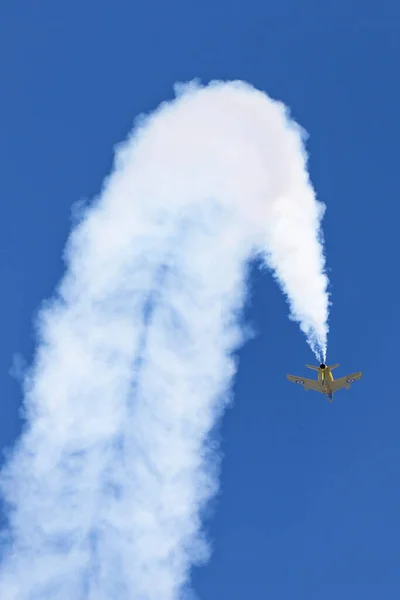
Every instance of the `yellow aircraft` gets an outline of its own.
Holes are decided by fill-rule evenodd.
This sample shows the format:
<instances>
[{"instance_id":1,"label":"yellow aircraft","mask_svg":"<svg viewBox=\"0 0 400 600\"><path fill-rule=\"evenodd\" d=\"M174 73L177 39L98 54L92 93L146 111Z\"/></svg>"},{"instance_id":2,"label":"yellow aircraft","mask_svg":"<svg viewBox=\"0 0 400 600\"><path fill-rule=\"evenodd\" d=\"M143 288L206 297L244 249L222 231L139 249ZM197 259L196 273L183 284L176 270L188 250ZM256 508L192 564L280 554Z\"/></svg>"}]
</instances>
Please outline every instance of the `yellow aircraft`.
<instances>
[{"instance_id":1,"label":"yellow aircraft","mask_svg":"<svg viewBox=\"0 0 400 600\"><path fill-rule=\"evenodd\" d=\"M332 402L334 393L343 388L350 389L351 384L362 377L362 373L360 371L335 380L331 371L340 365L338 363L329 367L323 363L319 366L305 365L309 368L318 372L318 380L297 377L292 375L286 375L290 382L291 381L302 386L307 391L310 389L321 393L327 396L329 402Z\"/></svg>"}]
</instances>

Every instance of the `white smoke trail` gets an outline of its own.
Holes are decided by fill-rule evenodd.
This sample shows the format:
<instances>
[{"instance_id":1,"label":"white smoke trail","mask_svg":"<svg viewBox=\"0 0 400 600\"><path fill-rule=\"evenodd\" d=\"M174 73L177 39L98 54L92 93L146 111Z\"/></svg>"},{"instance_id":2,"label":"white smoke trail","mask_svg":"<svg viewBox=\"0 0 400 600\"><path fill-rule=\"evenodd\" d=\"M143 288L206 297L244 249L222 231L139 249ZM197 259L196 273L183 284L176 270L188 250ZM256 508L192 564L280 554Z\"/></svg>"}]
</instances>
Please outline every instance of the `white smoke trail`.
<instances>
[{"instance_id":1,"label":"white smoke trail","mask_svg":"<svg viewBox=\"0 0 400 600\"><path fill-rule=\"evenodd\" d=\"M265 257L289 299L291 311L315 351L325 354L328 310L327 282L319 230L323 211L308 180L300 129L288 118L285 107L244 83L216 83L203 88L193 84L180 89L177 98L143 121L117 153L115 168L101 195L74 230L67 248L67 272L55 298L43 309L38 329L40 339L33 369L25 386L27 426L3 474L3 490L10 507L10 526L4 538L0 586L0 597L9 600L101 600L105 599L170 600L180 597L192 564L208 557L200 522L202 508L216 490L216 456L206 439L225 403L235 369L232 353L242 341L239 316L245 298L246 264L257 254Z\"/></svg>"}]
</instances>

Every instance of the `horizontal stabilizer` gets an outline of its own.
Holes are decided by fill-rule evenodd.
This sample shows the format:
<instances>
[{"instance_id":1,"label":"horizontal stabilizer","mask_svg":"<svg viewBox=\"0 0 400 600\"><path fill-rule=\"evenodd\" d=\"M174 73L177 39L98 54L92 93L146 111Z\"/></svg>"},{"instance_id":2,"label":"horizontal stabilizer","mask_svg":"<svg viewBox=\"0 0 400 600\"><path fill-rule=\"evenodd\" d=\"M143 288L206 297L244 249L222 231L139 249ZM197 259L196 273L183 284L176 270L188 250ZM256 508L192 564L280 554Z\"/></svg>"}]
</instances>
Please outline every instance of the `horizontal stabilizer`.
<instances>
[{"instance_id":1,"label":"horizontal stabilizer","mask_svg":"<svg viewBox=\"0 0 400 600\"><path fill-rule=\"evenodd\" d=\"M319 371L319 367L317 366L315 366L307 364L305 366L310 369L317 371Z\"/></svg>"},{"instance_id":2,"label":"horizontal stabilizer","mask_svg":"<svg viewBox=\"0 0 400 600\"><path fill-rule=\"evenodd\" d=\"M337 363L331 366L329 366L329 368L331 371L336 368L341 364Z\"/></svg>"}]
</instances>

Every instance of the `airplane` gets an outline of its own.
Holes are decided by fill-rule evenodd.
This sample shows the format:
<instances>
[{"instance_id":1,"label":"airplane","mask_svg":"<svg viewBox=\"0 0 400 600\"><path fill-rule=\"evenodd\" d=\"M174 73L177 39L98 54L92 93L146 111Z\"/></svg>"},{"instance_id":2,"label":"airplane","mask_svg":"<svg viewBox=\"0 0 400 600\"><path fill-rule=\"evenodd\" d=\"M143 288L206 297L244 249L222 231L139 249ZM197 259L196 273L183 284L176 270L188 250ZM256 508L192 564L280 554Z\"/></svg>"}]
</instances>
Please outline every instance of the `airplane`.
<instances>
[{"instance_id":1,"label":"airplane","mask_svg":"<svg viewBox=\"0 0 400 600\"><path fill-rule=\"evenodd\" d=\"M302 386L307 391L310 389L322 393L327 397L329 402L333 402L333 394L343 388L350 389L351 384L358 380L362 377L362 372L357 372L335 380L331 371L340 365L339 363L329 366L322 363L318 366L308 365L305 366L318 372L318 379L316 380L298 377L291 375L287 375L288 380Z\"/></svg>"}]
</instances>

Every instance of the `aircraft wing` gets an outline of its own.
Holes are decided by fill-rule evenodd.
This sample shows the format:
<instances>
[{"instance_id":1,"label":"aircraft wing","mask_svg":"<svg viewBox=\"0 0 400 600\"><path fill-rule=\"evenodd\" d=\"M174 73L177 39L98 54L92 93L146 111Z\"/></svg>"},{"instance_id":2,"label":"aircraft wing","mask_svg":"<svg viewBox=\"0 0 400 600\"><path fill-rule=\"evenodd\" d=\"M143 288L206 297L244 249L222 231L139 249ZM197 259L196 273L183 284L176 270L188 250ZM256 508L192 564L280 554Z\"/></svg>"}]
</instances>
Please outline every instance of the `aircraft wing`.
<instances>
[{"instance_id":1,"label":"aircraft wing","mask_svg":"<svg viewBox=\"0 0 400 600\"><path fill-rule=\"evenodd\" d=\"M335 392L345 387L345 388L350 389L351 384L358 380L362 377L362 372L357 372L335 380L330 384L333 392Z\"/></svg>"},{"instance_id":2,"label":"aircraft wing","mask_svg":"<svg viewBox=\"0 0 400 600\"><path fill-rule=\"evenodd\" d=\"M310 388L311 389L315 391L321 392L321 388L316 380L309 379L292 375L287 375L288 380L302 386L307 392Z\"/></svg>"}]
</instances>

